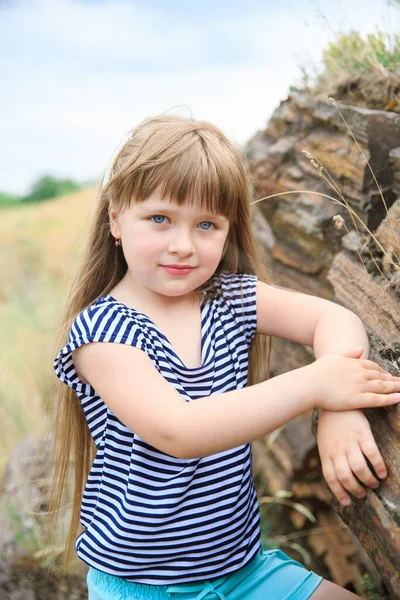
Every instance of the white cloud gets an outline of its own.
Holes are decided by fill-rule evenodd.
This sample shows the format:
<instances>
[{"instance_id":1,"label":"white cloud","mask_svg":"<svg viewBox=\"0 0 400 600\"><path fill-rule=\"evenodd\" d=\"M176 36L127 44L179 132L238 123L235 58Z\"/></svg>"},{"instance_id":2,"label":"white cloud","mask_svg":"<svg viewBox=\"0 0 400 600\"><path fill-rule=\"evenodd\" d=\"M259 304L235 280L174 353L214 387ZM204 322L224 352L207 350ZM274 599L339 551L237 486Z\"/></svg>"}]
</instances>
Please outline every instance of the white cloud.
<instances>
[{"instance_id":1,"label":"white cloud","mask_svg":"<svg viewBox=\"0 0 400 600\"><path fill-rule=\"evenodd\" d=\"M272 111L287 94L289 86L299 74L297 62L308 55L316 60L329 37L327 27L317 26L318 8L307 0L300 0L294 9L264 10L248 8L247 14L226 17L222 20L210 19L209 23L192 22L184 27L164 12L140 8L133 2L103 2L97 11L92 4L69 0L23 0L12 9L0 10L4 33L0 41L0 53L8 58L0 68L0 78L4 89L0 91L0 140L0 189L23 194L37 176L45 172L82 179L99 176L106 166L107 159L125 131L147 116L180 105L179 112L214 122L238 143L243 143L258 129L263 127ZM376 0L359 0L343 4L324 1L324 10L333 28L337 30L345 15L362 31L372 31L385 12Z\"/></svg>"},{"instance_id":2,"label":"white cloud","mask_svg":"<svg viewBox=\"0 0 400 600\"><path fill-rule=\"evenodd\" d=\"M7 172L8 188L17 190L32 183L32 172L51 171L55 174L73 176L84 179L99 175L105 167L109 155L124 133L148 115L169 110L176 106L174 112L216 122L236 143L242 143L253 133L265 124L267 116L286 93L286 82L276 73L273 90L263 68L242 68L204 70L200 69L177 73L144 74L93 76L88 80L70 80L64 76L57 79L52 74L52 90L49 95L33 96L28 104L22 101L14 107L9 120L0 124L0 136L4 139L13 138L21 160L13 167L8 165ZM0 161L4 168L11 151L9 147ZM21 134L16 137L15 130L16 121L22 129Z\"/></svg>"},{"instance_id":3,"label":"white cloud","mask_svg":"<svg viewBox=\"0 0 400 600\"><path fill-rule=\"evenodd\" d=\"M97 64L106 64L111 60L127 63L131 60L159 61L165 59L172 62L178 58L189 61L195 58L196 46L199 41L192 28L181 30L175 29L172 36L170 31L165 29L161 14L154 10L140 8L133 3L111 1L102 5L100 10L95 10L92 5L64 0L54 0L50 3L42 0L39 4L41 5L41 17L37 17L37 22L44 16L45 28L40 31L44 34L51 29L53 41L66 51L79 55L84 59L94 59ZM186 51L183 56L181 51L183 46ZM63 23L68 23L69 27L62 27Z\"/></svg>"}]
</instances>

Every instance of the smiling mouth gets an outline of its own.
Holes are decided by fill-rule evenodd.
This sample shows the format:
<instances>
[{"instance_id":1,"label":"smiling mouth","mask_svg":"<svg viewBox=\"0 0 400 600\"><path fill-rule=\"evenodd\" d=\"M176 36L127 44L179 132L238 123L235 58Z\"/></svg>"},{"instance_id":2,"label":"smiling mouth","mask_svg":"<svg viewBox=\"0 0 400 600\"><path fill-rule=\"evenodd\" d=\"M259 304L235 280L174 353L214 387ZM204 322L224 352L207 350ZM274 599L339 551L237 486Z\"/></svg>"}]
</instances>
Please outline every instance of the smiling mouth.
<instances>
[{"instance_id":1,"label":"smiling mouth","mask_svg":"<svg viewBox=\"0 0 400 600\"><path fill-rule=\"evenodd\" d=\"M181 269L192 269L195 267L187 265L182 265L168 264L166 265L162 265L162 266L170 268Z\"/></svg>"},{"instance_id":2,"label":"smiling mouth","mask_svg":"<svg viewBox=\"0 0 400 600\"><path fill-rule=\"evenodd\" d=\"M174 275L185 275L190 273L194 268L194 267L182 265L161 265L169 274Z\"/></svg>"}]
</instances>

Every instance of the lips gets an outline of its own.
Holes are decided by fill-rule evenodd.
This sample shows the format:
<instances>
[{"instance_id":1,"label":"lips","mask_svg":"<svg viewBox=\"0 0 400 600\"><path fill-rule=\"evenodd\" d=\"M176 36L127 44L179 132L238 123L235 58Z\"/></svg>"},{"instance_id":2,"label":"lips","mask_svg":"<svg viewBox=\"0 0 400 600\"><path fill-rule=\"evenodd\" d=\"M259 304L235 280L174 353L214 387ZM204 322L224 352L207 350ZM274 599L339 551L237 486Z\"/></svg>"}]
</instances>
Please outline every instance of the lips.
<instances>
[{"instance_id":1,"label":"lips","mask_svg":"<svg viewBox=\"0 0 400 600\"><path fill-rule=\"evenodd\" d=\"M180 269L190 269L195 268L189 265L183 265L171 264L167 264L162 266L171 268Z\"/></svg>"},{"instance_id":2,"label":"lips","mask_svg":"<svg viewBox=\"0 0 400 600\"><path fill-rule=\"evenodd\" d=\"M188 274L192 271L194 267L187 265L161 265L169 274L174 275L184 275Z\"/></svg>"}]
</instances>

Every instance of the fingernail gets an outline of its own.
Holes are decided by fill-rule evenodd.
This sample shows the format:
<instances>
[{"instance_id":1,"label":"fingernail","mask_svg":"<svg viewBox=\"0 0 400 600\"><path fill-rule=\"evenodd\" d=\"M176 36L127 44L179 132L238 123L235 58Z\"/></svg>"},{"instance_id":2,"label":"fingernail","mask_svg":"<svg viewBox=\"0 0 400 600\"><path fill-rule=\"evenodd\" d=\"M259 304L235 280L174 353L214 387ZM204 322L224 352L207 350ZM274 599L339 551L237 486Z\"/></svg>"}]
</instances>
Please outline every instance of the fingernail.
<instances>
[{"instance_id":1,"label":"fingernail","mask_svg":"<svg viewBox=\"0 0 400 600\"><path fill-rule=\"evenodd\" d=\"M380 471L382 472L378 472L378 476L381 478L385 478L387 476L387 472L385 471Z\"/></svg>"},{"instance_id":2,"label":"fingernail","mask_svg":"<svg viewBox=\"0 0 400 600\"><path fill-rule=\"evenodd\" d=\"M360 499L364 498L366 497L366 493L365 492L361 493L358 497Z\"/></svg>"},{"instance_id":3,"label":"fingernail","mask_svg":"<svg viewBox=\"0 0 400 600\"><path fill-rule=\"evenodd\" d=\"M351 502L350 498L346 498L342 499L341 503L345 506L349 506L351 503Z\"/></svg>"},{"instance_id":4,"label":"fingernail","mask_svg":"<svg viewBox=\"0 0 400 600\"><path fill-rule=\"evenodd\" d=\"M377 489L379 487L379 483L373 483L375 484L371 485L372 490L373 489Z\"/></svg>"}]
</instances>

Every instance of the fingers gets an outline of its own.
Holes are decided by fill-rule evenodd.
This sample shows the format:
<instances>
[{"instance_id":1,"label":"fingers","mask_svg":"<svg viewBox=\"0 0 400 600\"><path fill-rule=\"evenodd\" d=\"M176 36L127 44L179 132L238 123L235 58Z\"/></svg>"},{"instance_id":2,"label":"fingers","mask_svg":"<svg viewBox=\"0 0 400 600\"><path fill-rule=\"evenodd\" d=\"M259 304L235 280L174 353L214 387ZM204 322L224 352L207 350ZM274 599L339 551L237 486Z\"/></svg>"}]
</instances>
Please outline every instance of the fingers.
<instances>
[{"instance_id":1,"label":"fingers","mask_svg":"<svg viewBox=\"0 0 400 600\"><path fill-rule=\"evenodd\" d=\"M334 488L340 489L340 496L338 499L344 504L346 504L345 500L349 498L348 493L349 492L355 497L359 499L365 497L366 493L365 490L355 477L350 467L348 460L345 455L341 455L334 459L333 464L335 475L335 480L332 481ZM358 468L362 469L361 460ZM364 467L368 468L366 463ZM366 461L362 456L362 460ZM342 490L344 491L344 496L342 491Z\"/></svg>"},{"instance_id":2,"label":"fingers","mask_svg":"<svg viewBox=\"0 0 400 600\"><path fill-rule=\"evenodd\" d=\"M351 449L348 455L348 459L349 465L352 471L357 477L360 482L373 489L375 489L379 486L379 482L373 474L368 466L367 462L363 453L358 445L354 445ZM376 453L380 456L380 461L378 460L381 470L384 469L384 465L383 460L379 453L378 449L376 447ZM347 487L350 492L357 497L361 497L354 492L359 491L359 489ZM374 453L370 451L370 455Z\"/></svg>"},{"instance_id":3,"label":"fingers","mask_svg":"<svg viewBox=\"0 0 400 600\"><path fill-rule=\"evenodd\" d=\"M398 392L400 391L400 379L395 380L391 380L384 378L377 378L368 380L368 385L367 390L373 392L383 394L388 394Z\"/></svg>"},{"instance_id":4,"label":"fingers","mask_svg":"<svg viewBox=\"0 0 400 600\"><path fill-rule=\"evenodd\" d=\"M362 405L365 407L372 407L389 406L400 402L400 378L392 375L383 370L377 365L378 369L368 368L364 371L364 377L366 381L366 386L364 389L364 396L366 397L367 403Z\"/></svg>"},{"instance_id":5,"label":"fingers","mask_svg":"<svg viewBox=\"0 0 400 600\"><path fill-rule=\"evenodd\" d=\"M322 466L323 475L333 494L337 498L339 502L345 506L347 506L351 503L351 499L346 490L337 478L334 466L332 460L328 459L328 460L323 461Z\"/></svg>"},{"instance_id":6,"label":"fingers","mask_svg":"<svg viewBox=\"0 0 400 600\"><path fill-rule=\"evenodd\" d=\"M400 402L400 377L395 377L385 371L378 365L372 361L339 357L332 354L327 354L316 360L316 371L319 375L318 384L323 380L318 400L320 407L335 411L391 406ZM332 373L337 369L341 375L338 387L333 389L326 386L326 376L328 367Z\"/></svg>"},{"instance_id":7,"label":"fingers","mask_svg":"<svg viewBox=\"0 0 400 600\"><path fill-rule=\"evenodd\" d=\"M399 379L387 372L383 371L384 372L379 372L371 369L367 369L366 372L365 376L368 381L371 380L379 379L387 381L398 381Z\"/></svg>"},{"instance_id":8,"label":"fingers","mask_svg":"<svg viewBox=\"0 0 400 600\"><path fill-rule=\"evenodd\" d=\"M373 361L366 359L362 359L361 362L364 367L370 370L375 370L384 373L388 373L382 367Z\"/></svg>"},{"instance_id":9,"label":"fingers","mask_svg":"<svg viewBox=\"0 0 400 600\"><path fill-rule=\"evenodd\" d=\"M360 440L360 447L362 452L368 459L379 478L384 478L387 476L387 472L385 464L382 456L376 444L372 433ZM365 481L365 483L370 484Z\"/></svg>"},{"instance_id":10,"label":"fingers","mask_svg":"<svg viewBox=\"0 0 400 600\"><path fill-rule=\"evenodd\" d=\"M323 474L332 492L336 497L344 506L348 506L352 502L349 493L357 499L363 499L366 495L366 491L362 484L372 489L378 489L380 481L374 476L366 461L366 456L371 464L374 470L380 478L386 477L387 473L385 465L382 456L379 451L371 434L361 440L361 447L356 443L349 449L347 454L340 454L331 459L325 460L323 464Z\"/></svg>"},{"instance_id":11,"label":"fingers","mask_svg":"<svg viewBox=\"0 0 400 600\"><path fill-rule=\"evenodd\" d=\"M368 392L361 395L361 402L357 403L357 407L369 408L378 407L382 407L394 405L400 403L400 393L387 393L381 394Z\"/></svg>"}]
</instances>

